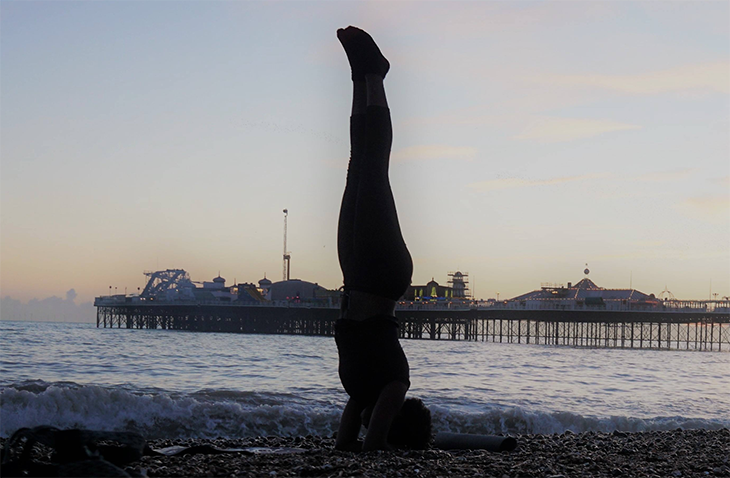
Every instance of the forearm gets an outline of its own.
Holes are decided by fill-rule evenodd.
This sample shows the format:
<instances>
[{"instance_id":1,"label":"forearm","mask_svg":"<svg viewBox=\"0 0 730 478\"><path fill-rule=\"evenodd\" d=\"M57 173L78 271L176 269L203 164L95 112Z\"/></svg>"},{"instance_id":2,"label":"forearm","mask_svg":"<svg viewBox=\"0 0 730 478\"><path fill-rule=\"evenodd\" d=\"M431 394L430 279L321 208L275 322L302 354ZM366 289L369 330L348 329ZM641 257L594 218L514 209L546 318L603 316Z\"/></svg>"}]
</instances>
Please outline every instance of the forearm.
<instances>
[{"instance_id":1,"label":"forearm","mask_svg":"<svg viewBox=\"0 0 730 478\"><path fill-rule=\"evenodd\" d=\"M360 446L357 441L362 423L361 418L362 407L357 404L353 399L350 399L346 405L341 418L336 441L335 448L339 450L350 451L359 451Z\"/></svg>"},{"instance_id":2,"label":"forearm","mask_svg":"<svg viewBox=\"0 0 730 478\"><path fill-rule=\"evenodd\" d=\"M399 381L394 381L385 386L381 392L372 414L369 424L367 433L362 447L364 451L376 450L389 448L387 440L391 425L395 417L399 412L403 404L408 387L407 385Z\"/></svg>"}]
</instances>

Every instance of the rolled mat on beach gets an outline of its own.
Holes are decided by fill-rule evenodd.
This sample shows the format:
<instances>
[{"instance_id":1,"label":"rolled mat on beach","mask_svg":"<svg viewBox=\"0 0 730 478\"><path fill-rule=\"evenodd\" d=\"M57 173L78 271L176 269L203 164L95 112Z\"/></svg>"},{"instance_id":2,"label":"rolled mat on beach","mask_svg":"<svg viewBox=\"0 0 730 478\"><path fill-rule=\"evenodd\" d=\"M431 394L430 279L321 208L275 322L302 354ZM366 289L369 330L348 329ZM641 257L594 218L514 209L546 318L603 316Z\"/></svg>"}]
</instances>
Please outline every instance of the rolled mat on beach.
<instances>
[{"instance_id":1,"label":"rolled mat on beach","mask_svg":"<svg viewBox=\"0 0 730 478\"><path fill-rule=\"evenodd\" d=\"M444 432L439 432L436 436L433 444L434 448L446 450L485 450L493 452L513 451L517 446L517 440L511 437L471 434L464 434Z\"/></svg>"}]
</instances>

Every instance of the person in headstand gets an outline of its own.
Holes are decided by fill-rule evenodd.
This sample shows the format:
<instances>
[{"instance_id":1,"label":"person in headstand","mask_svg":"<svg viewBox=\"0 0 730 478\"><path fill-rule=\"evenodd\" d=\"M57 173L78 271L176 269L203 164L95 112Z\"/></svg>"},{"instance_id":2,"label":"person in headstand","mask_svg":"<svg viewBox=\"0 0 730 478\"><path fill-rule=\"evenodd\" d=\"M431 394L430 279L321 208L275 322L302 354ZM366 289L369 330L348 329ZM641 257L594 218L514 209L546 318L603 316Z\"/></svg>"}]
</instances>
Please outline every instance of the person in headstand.
<instances>
[{"instance_id":1,"label":"person in headstand","mask_svg":"<svg viewBox=\"0 0 730 478\"><path fill-rule=\"evenodd\" d=\"M401 233L388 175L392 133L391 121L383 81L391 66L371 37L362 30L352 26L337 31L338 38L345 50L352 70L353 90L352 115L350 119L351 155L338 223L338 256L344 279L344 288L340 317L335 324L335 339L339 356L339 377L350 398L342 414L335 447L344 450L374 450L392 448L426 448L431 438L431 412L417 399L404 399L410 384L408 362L398 340L398 322L394 315L396 302L405 292L410 284L413 267L412 260ZM358 441L361 424L368 428L363 442Z\"/></svg>"}]
</instances>

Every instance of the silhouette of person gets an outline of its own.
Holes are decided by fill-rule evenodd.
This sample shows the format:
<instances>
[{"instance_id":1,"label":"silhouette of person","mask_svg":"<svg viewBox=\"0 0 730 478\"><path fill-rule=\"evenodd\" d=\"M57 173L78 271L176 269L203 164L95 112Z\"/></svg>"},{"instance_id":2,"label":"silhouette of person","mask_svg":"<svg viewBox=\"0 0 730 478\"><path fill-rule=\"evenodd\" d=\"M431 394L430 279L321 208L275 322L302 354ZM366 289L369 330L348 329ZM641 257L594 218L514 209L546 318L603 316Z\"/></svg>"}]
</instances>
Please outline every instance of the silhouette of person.
<instances>
[{"instance_id":1,"label":"silhouette of person","mask_svg":"<svg viewBox=\"0 0 730 478\"><path fill-rule=\"evenodd\" d=\"M393 447L426 448L431 438L431 413L419 399L404 399L410 384L409 365L398 339L398 323L395 317L395 304L410 284L413 264L401 232L388 176L392 131L390 116L383 83L390 65L370 35L358 28L351 26L337 31L338 38L344 48L351 67L353 86L352 114L350 120L351 153L338 224L338 254L344 280L341 314L335 325L335 336L339 357L339 377L350 397L341 417L335 448L346 450L373 450ZM368 428L363 442L358 441L361 424Z\"/></svg>"}]
</instances>

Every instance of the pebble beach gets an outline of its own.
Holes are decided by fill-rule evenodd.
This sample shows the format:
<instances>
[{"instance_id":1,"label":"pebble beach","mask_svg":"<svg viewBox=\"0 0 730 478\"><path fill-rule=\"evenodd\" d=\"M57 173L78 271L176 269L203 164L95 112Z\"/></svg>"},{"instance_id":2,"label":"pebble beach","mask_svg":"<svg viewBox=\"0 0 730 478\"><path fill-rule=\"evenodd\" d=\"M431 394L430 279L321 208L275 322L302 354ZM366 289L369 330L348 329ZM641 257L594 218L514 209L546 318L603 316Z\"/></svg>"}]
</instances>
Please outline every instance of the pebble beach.
<instances>
[{"instance_id":1,"label":"pebble beach","mask_svg":"<svg viewBox=\"0 0 730 478\"><path fill-rule=\"evenodd\" d=\"M301 437L258 437L239 439L162 439L146 441L149 449L162 450L177 447L186 450L171 456L148 454L124 467L125 476L160 477L418 477L428 478L472 476L506 478L533 477L563 478L574 477L634 477L638 478L683 477L730 477L730 428L716 430L705 429L637 432L630 433L619 431L608 433L596 432L517 435L517 449L507 452L491 452L483 450L401 450L354 453L334 450L334 437L309 436ZM36 444L32 457L36 464L51 464L51 449ZM0 438L0 449L4 449L8 439ZM234 452L221 452L227 449L239 449ZM77 476L98 476L86 473Z\"/></svg>"},{"instance_id":2,"label":"pebble beach","mask_svg":"<svg viewBox=\"0 0 730 478\"><path fill-rule=\"evenodd\" d=\"M493 453L480 450L438 450L355 453L334 451L334 439L319 437L262 437L234 440L159 440L148 443L153 448L207 444L222 448L260 447L268 452L247 454L195 454L169 457L147 456L129 466L127 471L141 473L151 477L234 477L241 476L274 477L282 476L293 477L417 477L478 476L504 478L527 477L709 477L730 477L730 429L714 430L684 430L631 433L618 432L606 433L589 432L576 434L569 432L557 435L526 435L517 437L519 447L511 452Z\"/></svg>"}]
</instances>

